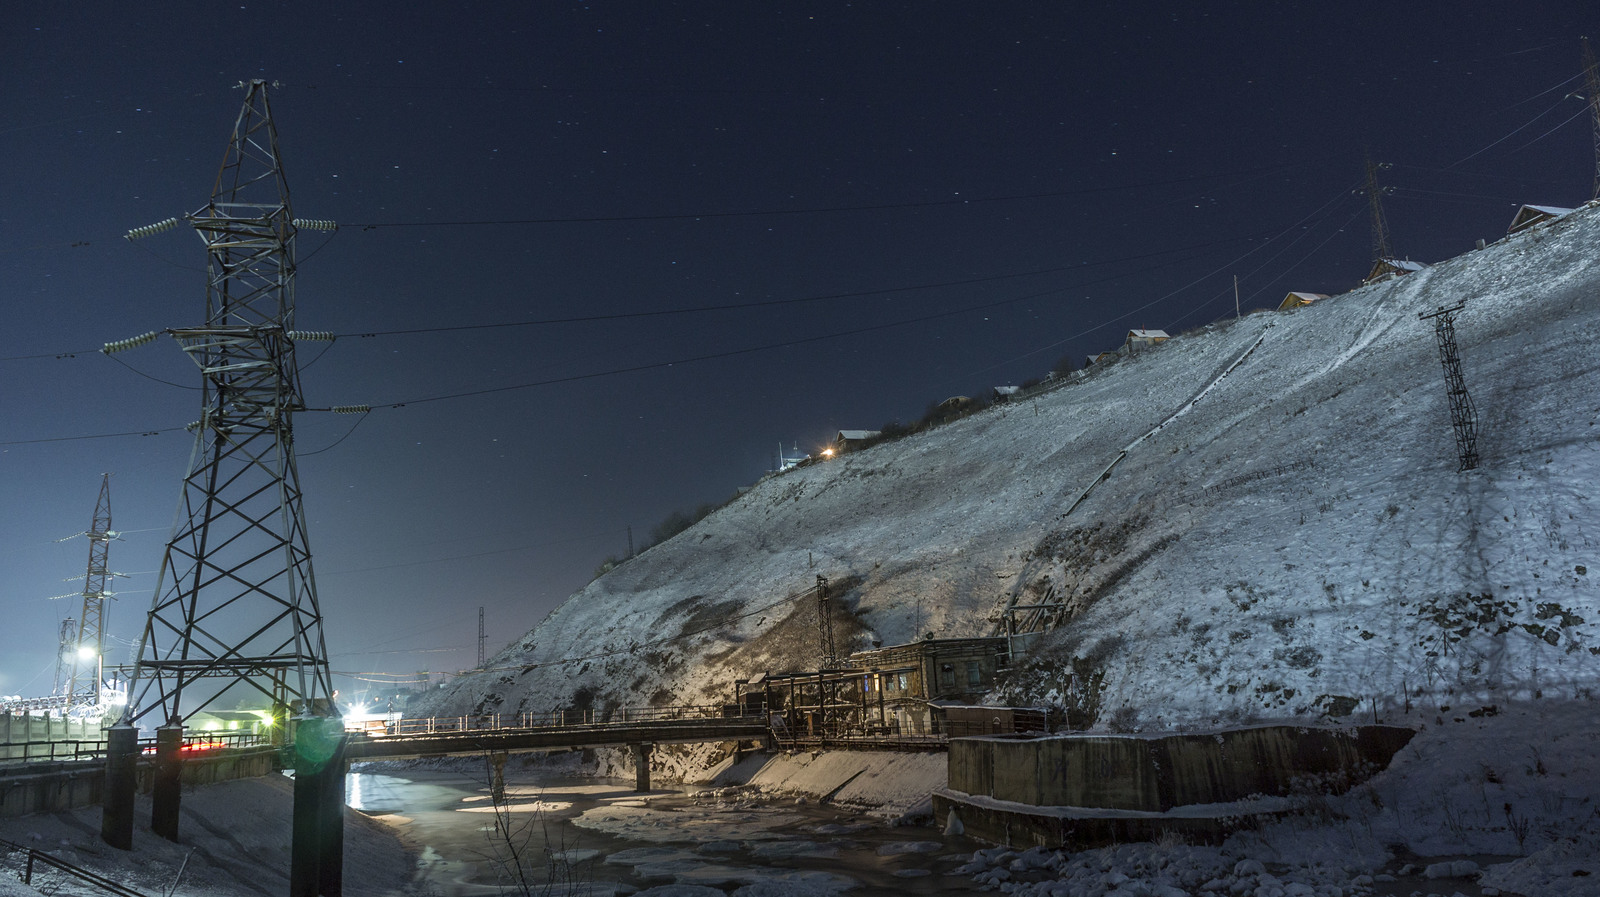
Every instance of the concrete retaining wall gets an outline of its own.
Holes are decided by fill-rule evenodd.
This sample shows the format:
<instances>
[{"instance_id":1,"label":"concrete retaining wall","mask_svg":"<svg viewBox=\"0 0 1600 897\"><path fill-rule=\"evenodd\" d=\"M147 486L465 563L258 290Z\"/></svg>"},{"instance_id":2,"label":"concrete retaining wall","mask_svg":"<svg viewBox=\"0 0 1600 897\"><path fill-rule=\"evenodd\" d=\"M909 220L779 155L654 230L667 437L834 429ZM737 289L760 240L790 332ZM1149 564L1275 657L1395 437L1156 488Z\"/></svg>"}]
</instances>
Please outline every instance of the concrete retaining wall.
<instances>
[{"instance_id":1,"label":"concrete retaining wall","mask_svg":"<svg viewBox=\"0 0 1600 897\"><path fill-rule=\"evenodd\" d=\"M1197 735L1141 736L1064 736L1023 740L983 737L952 740L949 750L949 789L1027 805L1082 807L1161 812L1178 806L1238 801L1254 795L1283 795L1312 776L1324 787L1339 791L1383 768L1414 734L1409 728L1379 726L1327 729L1287 726L1270 726Z\"/></svg>"},{"instance_id":2,"label":"concrete retaining wall","mask_svg":"<svg viewBox=\"0 0 1600 897\"><path fill-rule=\"evenodd\" d=\"M50 759L70 754L78 742L104 742L100 721L71 720L58 716L0 713L0 760L21 759Z\"/></svg>"},{"instance_id":3,"label":"concrete retaining wall","mask_svg":"<svg viewBox=\"0 0 1600 897\"><path fill-rule=\"evenodd\" d=\"M80 763L37 764L0 771L0 816L11 817L100 805L105 769L103 762L92 761ZM187 786L269 775L281 769L279 750L271 746L220 751L209 755L184 756L181 781ZM137 788L142 793L149 793L153 784L154 758L142 757L137 770Z\"/></svg>"}]
</instances>

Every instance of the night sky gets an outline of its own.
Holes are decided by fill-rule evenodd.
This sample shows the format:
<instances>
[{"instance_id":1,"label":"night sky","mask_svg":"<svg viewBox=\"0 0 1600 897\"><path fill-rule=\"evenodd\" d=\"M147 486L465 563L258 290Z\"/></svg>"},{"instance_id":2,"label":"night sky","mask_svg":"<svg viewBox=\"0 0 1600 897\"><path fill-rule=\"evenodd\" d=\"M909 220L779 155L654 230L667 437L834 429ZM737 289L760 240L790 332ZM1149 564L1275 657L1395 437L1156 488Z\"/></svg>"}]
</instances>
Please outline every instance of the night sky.
<instances>
[{"instance_id":1,"label":"night sky","mask_svg":"<svg viewBox=\"0 0 1600 897\"><path fill-rule=\"evenodd\" d=\"M1244 310L1277 304L1290 289L1334 294L1354 287L1371 263L1363 155L1380 162L1394 253L1432 263L1501 236L1520 202L1572 207L1589 199L1596 162L1580 88L1580 35L1599 31L1593 4L1187 4L666 2L417 4L117 3L19 4L0 31L0 557L5 615L0 694L48 694L60 619L80 613L82 582L86 540L55 541L88 528L103 473L112 473L112 569L128 573L109 612L110 662L125 661L144 618L191 449L200 375L169 338L110 358L93 351L107 341L204 322L205 249L188 228L129 243L126 230L196 210L207 201L249 78L280 81L270 95L296 216L338 220L337 234L301 232L296 326L342 335L299 351L309 405L371 404L364 418L307 413L295 418L301 475L331 662L341 689L358 690L369 674L460 671L476 663L478 607L485 607L490 654L535 625L591 575L673 512L724 500L772 469L779 446L814 452L839 429L914 422L935 402L1041 376L1059 361L1114 347L1133 326L1180 332L1233 314L1236 274Z\"/></svg>"}]
</instances>

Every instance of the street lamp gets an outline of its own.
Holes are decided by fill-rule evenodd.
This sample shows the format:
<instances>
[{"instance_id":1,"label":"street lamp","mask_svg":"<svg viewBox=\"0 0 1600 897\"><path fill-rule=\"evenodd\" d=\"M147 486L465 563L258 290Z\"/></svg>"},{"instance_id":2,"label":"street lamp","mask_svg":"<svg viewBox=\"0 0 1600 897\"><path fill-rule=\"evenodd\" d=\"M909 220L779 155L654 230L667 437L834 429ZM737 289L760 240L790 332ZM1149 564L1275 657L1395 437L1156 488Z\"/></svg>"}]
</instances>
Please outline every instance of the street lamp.
<instances>
[{"instance_id":1,"label":"street lamp","mask_svg":"<svg viewBox=\"0 0 1600 897\"><path fill-rule=\"evenodd\" d=\"M95 706L99 707L101 703L101 691L103 680L103 656L90 645L80 645L77 650L77 655L80 661L86 662L92 658L96 664L95 691L94 690Z\"/></svg>"}]
</instances>

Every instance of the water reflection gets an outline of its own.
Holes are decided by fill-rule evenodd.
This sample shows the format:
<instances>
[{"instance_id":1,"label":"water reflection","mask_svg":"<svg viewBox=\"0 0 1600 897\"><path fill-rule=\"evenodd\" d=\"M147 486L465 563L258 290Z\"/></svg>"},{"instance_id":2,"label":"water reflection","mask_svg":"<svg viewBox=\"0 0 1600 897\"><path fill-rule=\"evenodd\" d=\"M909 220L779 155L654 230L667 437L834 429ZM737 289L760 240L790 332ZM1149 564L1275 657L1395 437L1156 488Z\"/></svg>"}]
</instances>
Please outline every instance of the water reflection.
<instances>
[{"instance_id":1,"label":"water reflection","mask_svg":"<svg viewBox=\"0 0 1600 897\"><path fill-rule=\"evenodd\" d=\"M889 828L833 808L793 800L763 801L740 789L709 791L659 790L640 796L629 783L560 777L530 770L506 787L508 803L498 815L489 799L487 783L465 772L408 769L400 773L354 773L347 777L349 805L390 824L418 855L417 881L443 896L494 893L518 874L557 885L556 893L599 895L625 893L662 884L701 885L740 895L741 891L795 895L972 893L978 889L969 877L942 875L969 859L974 845L960 838L945 839L934 829Z\"/></svg>"}]
</instances>

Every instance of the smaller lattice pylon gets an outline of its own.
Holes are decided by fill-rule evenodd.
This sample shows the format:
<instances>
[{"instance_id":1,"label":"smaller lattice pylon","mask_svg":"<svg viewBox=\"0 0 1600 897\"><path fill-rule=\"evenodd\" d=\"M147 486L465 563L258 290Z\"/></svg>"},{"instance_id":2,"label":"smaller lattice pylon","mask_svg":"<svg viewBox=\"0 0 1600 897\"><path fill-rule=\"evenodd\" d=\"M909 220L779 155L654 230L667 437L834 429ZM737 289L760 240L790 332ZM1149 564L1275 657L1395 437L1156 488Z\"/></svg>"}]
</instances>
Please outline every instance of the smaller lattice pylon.
<instances>
[{"instance_id":1,"label":"smaller lattice pylon","mask_svg":"<svg viewBox=\"0 0 1600 897\"><path fill-rule=\"evenodd\" d=\"M829 583L826 577L818 575L815 589L817 600L817 619L819 639L819 669L830 669L839 667L839 659L835 646L832 621L833 613L829 589Z\"/></svg>"},{"instance_id":2,"label":"smaller lattice pylon","mask_svg":"<svg viewBox=\"0 0 1600 897\"><path fill-rule=\"evenodd\" d=\"M1455 337L1454 316L1464 308L1464 301L1452 306L1441 306L1433 312L1419 313L1419 320L1434 319L1436 338L1446 381L1453 427L1458 453L1458 473L1476 469L1479 463L1477 448L1477 418L1475 408L1465 386Z\"/></svg>"},{"instance_id":3,"label":"smaller lattice pylon","mask_svg":"<svg viewBox=\"0 0 1600 897\"><path fill-rule=\"evenodd\" d=\"M63 620L59 629L55 679L52 695L70 695L70 685L76 660L76 645L77 621L70 617Z\"/></svg>"}]
</instances>

